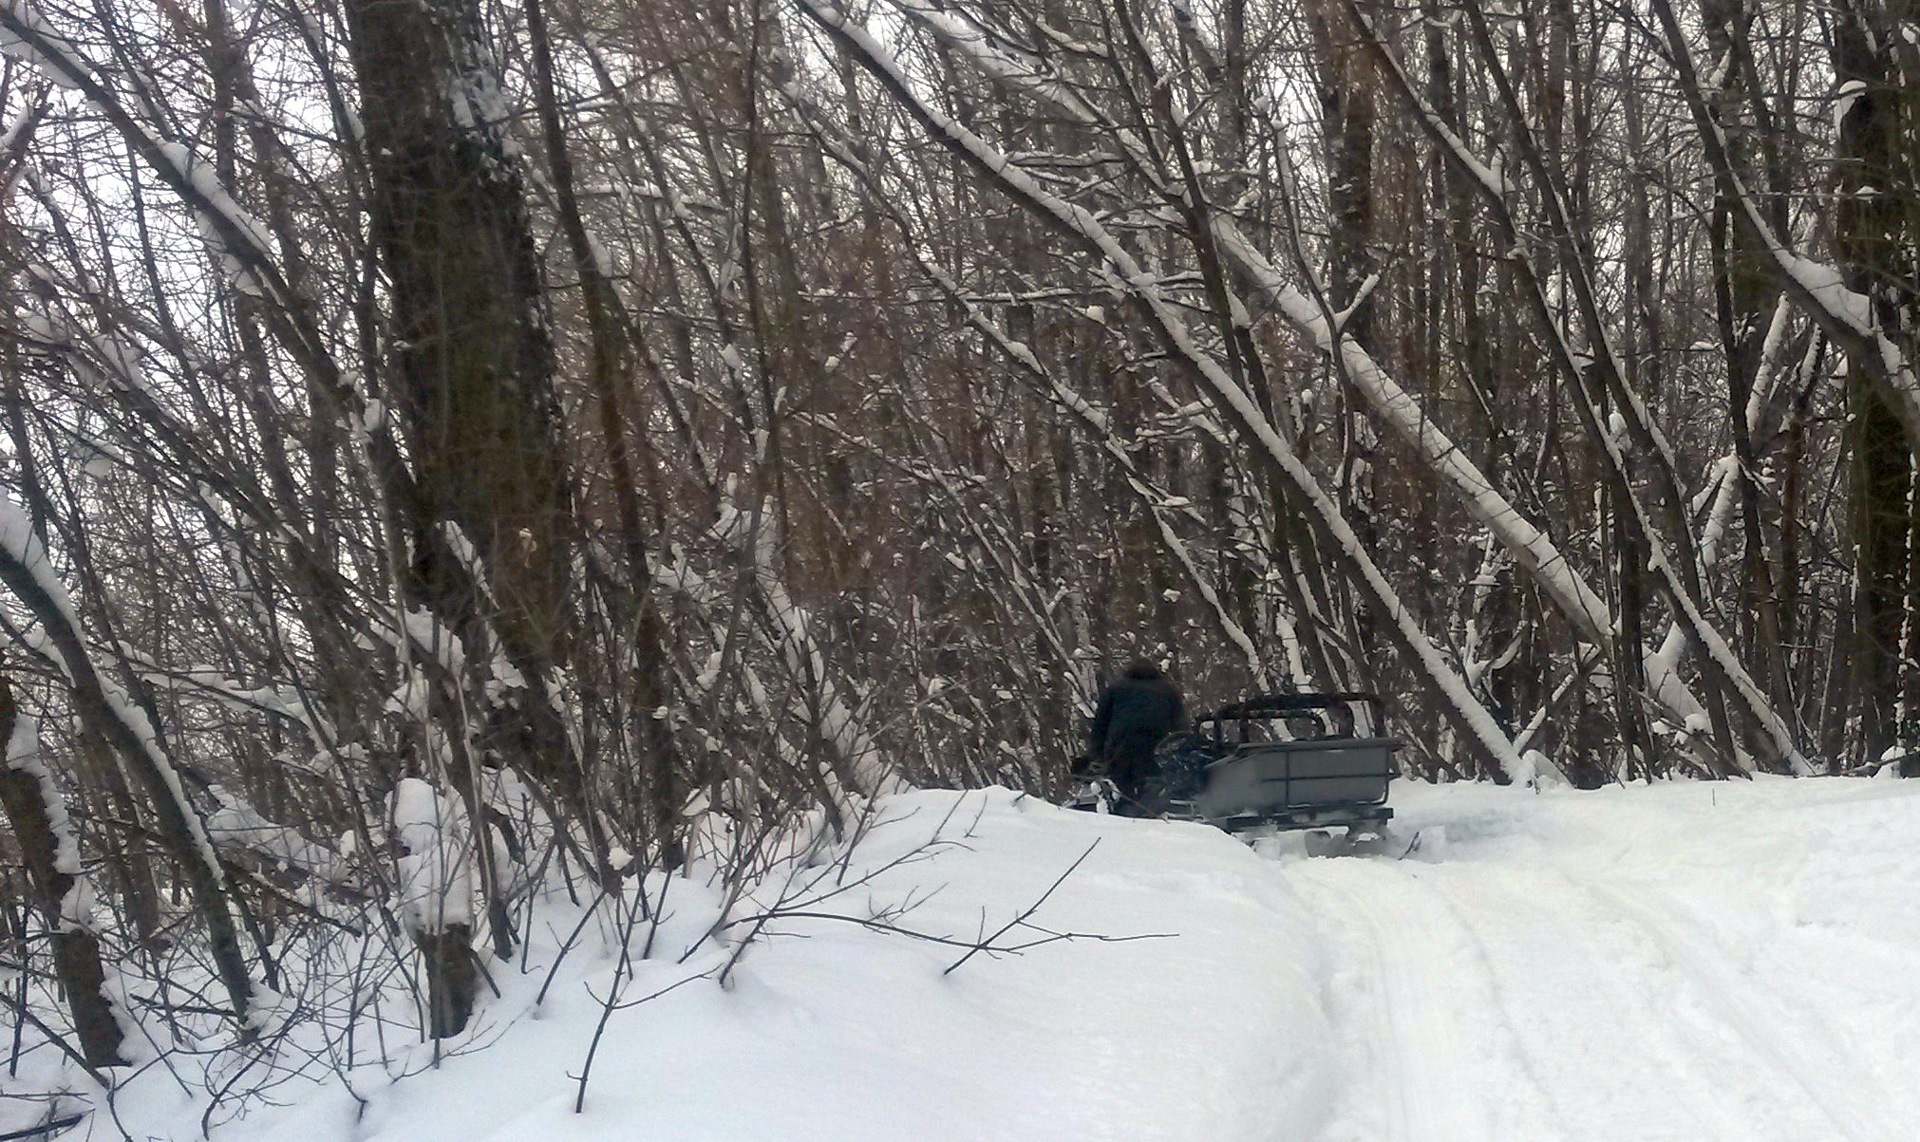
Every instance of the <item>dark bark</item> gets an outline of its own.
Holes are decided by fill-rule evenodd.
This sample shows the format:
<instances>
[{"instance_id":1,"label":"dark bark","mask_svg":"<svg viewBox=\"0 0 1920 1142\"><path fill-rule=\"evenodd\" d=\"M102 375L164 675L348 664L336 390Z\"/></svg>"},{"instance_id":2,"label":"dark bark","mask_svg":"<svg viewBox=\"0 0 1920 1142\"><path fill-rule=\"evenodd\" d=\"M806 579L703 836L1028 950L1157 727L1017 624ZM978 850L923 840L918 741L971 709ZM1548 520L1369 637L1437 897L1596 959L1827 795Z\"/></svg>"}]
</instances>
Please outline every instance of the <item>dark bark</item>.
<instances>
[{"instance_id":1,"label":"dark bark","mask_svg":"<svg viewBox=\"0 0 1920 1142\"><path fill-rule=\"evenodd\" d=\"M1755 249L1750 235L1733 224L1733 216L1742 207L1719 188L1712 211L1709 232L1717 317L1727 375L1729 425L1737 468L1730 474L1740 498L1743 550L1742 613L1747 619L1747 647L1776 707L1786 709L1788 697L1779 611L1760 510L1761 489L1754 479L1759 463L1747 410L1765 362L1764 349L1779 291L1765 270L1766 251ZM1750 69L1736 68L1719 91L1712 111L1729 141L1729 160L1737 166L1747 166L1746 139L1757 132L1769 156L1777 152L1764 102L1746 99L1742 84ZM1716 0L1703 6L1709 40L1719 55L1745 59L1745 7ZM1758 115L1758 122L1748 124L1747 115Z\"/></svg>"},{"instance_id":2,"label":"dark bark","mask_svg":"<svg viewBox=\"0 0 1920 1142\"><path fill-rule=\"evenodd\" d=\"M632 600L637 662L633 671L630 715L642 746L645 786L655 840L673 865L677 843L671 835L677 809L685 796L670 719L656 716L673 695L667 636L653 588L634 451L628 446L625 407L632 402L633 343L638 334L612 282L604 274L585 224L575 185L574 169L555 84L551 41L542 0L528 0L527 17L537 99L559 217L579 279L591 346L589 376L598 422L607 452L607 465L627 572L627 596Z\"/></svg>"},{"instance_id":3,"label":"dark bark","mask_svg":"<svg viewBox=\"0 0 1920 1142\"><path fill-rule=\"evenodd\" d=\"M1379 351L1376 326L1381 308L1362 296L1376 272L1374 139L1376 120L1374 64L1364 44L1355 41L1337 11L1311 13L1316 50L1317 91L1326 146L1329 220L1327 302L1336 314L1346 314L1341 330L1369 354ZM1374 500L1378 454L1366 403L1348 382L1342 386L1341 457L1337 482L1340 503L1370 555L1379 549ZM1371 608L1355 608L1353 638L1359 646L1372 645L1376 636Z\"/></svg>"},{"instance_id":4,"label":"dark bark","mask_svg":"<svg viewBox=\"0 0 1920 1142\"><path fill-rule=\"evenodd\" d=\"M415 942L422 955L428 984L429 1030L432 1038L441 1039L460 1034L471 1018L479 986L478 962L471 945L472 932L467 924L454 924L438 932L421 931L415 934Z\"/></svg>"},{"instance_id":5,"label":"dark bark","mask_svg":"<svg viewBox=\"0 0 1920 1142\"><path fill-rule=\"evenodd\" d=\"M542 284L498 75L483 39L479 11L470 0L351 0L346 7L350 49L358 74L373 190L374 231L390 294L387 369L409 433L417 485L405 522L412 533L411 591L459 634L470 652L497 642L529 685L518 710L495 709L491 745L509 761L556 785L581 820L588 820L584 780L544 686L569 644L568 569L574 529L566 480L557 452L552 350L540 304ZM483 591L444 533L455 524L474 548L487 581Z\"/></svg>"},{"instance_id":6,"label":"dark bark","mask_svg":"<svg viewBox=\"0 0 1920 1142\"><path fill-rule=\"evenodd\" d=\"M121 1029L102 990L104 977L99 940L89 928L63 922L63 902L76 883L75 874L61 868L58 856L61 840L54 827L54 807L47 802L56 793L38 775L9 765L13 757L0 757L0 801L17 840L29 878L50 931L56 978L65 994L82 1054L92 1068L123 1065ZM4 676L0 676L0 751L7 750L19 722L12 691Z\"/></svg>"},{"instance_id":7,"label":"dark bark","mask_svg":"<svg viewBox=\"0 0 1920 1142\"><path fill-rule=\"evenodd\" d=\"M1883 334L1901 338L1904 317L1920 294L1920 284L1913 281L1917 243L1911 204L1916 163L1903 137L1915 93L1905 89L1894 54L1898 27L1911 26L1912 6L1902 0L1850 0L1833 19L1830 47L1836 78L1853 96L1838 121L1834 247L1846 285L1869 298ZM1911 447L1893 395L1883 377L1860 367L1848 372L1849 518L1855 562L1849 696L1861 726L1856 763L1874 763L1897 740L1902 668L1902 628L1908 620ZM1900 21L1895 9L1908 9L1907 22Z\"/></svg>"},{"instance_id":8,"label":"dark bark","mask_svg":"<svg viewBox=\"0 0 1920 1142\"><path fill-rule=\"evenodd\" d=\"M163 751L157 723L150 719L151 700L137 704L119 699L111 684L98 673L78 632L70 625L67 612L43 590L32 567L0 549L0 579L43 626L71 686L83 723L102 735L144 787L154 811L158 833L185 874L190 894L207 930L212 957L236 1019L245 1027L251 1007L252 987L240 946L228 884L205 839L204 828Z\"/></svg>"},{"instance_id":9,"label":"dark bark","mask_svg":"<svg viewBox=\"0 0 1920 1142\"><path fill-rule=\"evenodd\" d=\"M1910 457L1901 420L1891 409L1885 394L1867 378L1850 374L1847 385L1849 464L1849 521L1855 564L1849 667L1852 678L1847 692L1861 724L1855 763L1875 762L1896 739L1902 628L1906 618L1908 565Z\"/></svg>"}]
</instances>

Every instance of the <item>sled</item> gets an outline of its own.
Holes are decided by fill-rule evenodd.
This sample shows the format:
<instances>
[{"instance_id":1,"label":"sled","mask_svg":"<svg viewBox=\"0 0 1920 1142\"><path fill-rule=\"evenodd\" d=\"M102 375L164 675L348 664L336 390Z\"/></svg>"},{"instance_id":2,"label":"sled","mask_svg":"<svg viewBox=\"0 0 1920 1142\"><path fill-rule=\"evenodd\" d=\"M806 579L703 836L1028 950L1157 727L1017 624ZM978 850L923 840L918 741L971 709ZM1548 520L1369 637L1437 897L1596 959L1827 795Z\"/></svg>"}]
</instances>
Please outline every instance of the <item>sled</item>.
<instances>
[{"instance_id":1,"label":"sled","mask_svg":"<svg viewBox=\"0 0 1920 1142\"><path fill-rule=\"evenodd\" d=\"M1392 755L1402 744L1387 736L1378 697L1364 692L1264 694L1197 717L1192 731L1161 743L1159 780L1146 797L1160 813L1172 819L1200 821L1239 835L1300 830L1345 830L1345 851L1368 851L1381 841L1394 811L1386 805L1389 783L1397 774Z\"/></svg>"}]
</instances>

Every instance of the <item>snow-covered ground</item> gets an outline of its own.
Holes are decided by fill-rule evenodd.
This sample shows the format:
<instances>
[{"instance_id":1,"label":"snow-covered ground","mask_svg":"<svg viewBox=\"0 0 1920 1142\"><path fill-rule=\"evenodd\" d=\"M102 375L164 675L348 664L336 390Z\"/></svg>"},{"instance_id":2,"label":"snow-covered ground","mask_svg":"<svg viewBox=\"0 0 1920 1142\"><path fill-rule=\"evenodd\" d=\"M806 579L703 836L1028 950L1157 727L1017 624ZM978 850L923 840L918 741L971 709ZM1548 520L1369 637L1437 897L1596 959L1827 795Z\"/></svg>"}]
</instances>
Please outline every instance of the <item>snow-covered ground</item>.
<instances>
[{"instance_id":1,"label":"snow-covered ground","mask_svg":"<svg viewBox=\"0 0 1920 1142\"><path fill-rule=\"evenodd\" d=\"M1492 787L1397 788L1403 828L1422 837L1410 860L1302 860L1281 871L1305 905L1332 970L1323 992L1341 1076L1336 1112L1317 1136L1328 1140L1459 1139L1893 1141L1920 1136L1920 1097L1908 1062L1920 1029L1920 786L1893 782L1764 779L1753 783L1695 784L1538 795Z\"/></svg>"},{"instance_id":2,"label":"snow-covered ground","mask_svg":"<svg viewBox=\"0 0 1920 1142\"><path fill-rule=\"evenodd\" d=\"M1238 1093L1258 1089L1296 1107L1329 1090L1313 948L1294 899L1271 865L1219 834L1197 828L1093 818L995 789L967 794L919 793L893 799L845 874L833 874L794 906L864 917L918 901L891 922L919 933L970 939L993 933L1040 897L1091 845L1093 852L1030 920L1054 932L1163 937L1119 942L1061 941L1003 957L978 956L945 975L966 950L822 918L775 921L742 959L725 990L703 980L615 1016L594 1066L583 1115L572 1114L578 1075L611 963L553 991L540 1013L526 1011L537 971L491 1010L494 1024L513 1023L496 1045L378 1096L354 1134L351 1107L340 1099L306 1126L314 1135L399 1140L645 1139L1256 1138L1273 1122L1273 1104ZM667 954L646 965L630 994L647 995L725 959L724 948L677 965L669 938ZM936 850L818 908L804 901L938 839ZM1018 944L1045 934L1024 929L1001 940ZM689 893L688 908L704 917L703 900Z\"/></svg>"},{"instance_id":3,"label":"snow-covered ground","mask_svg":"<svg viewBox=\"0 0 1920 1142\"><path fill-rule=\"evenodd\" d=\"M1310 859L1290 842L1249 847L1204 827L1073 814L1005 791L911 793L886 800L884 821L840 864L796 870L806 888L742 955L724 990L712 978L738 945L676 952L713 918L717 902L692 883L669 892L669 918L623 994L632 1000L692 981L611 1016L577 1116L577 1081L616 962L597 938L565 960L543 1005L533 1002L570 923L560 904L522 969L502 967L471 1040L431 1070L425 1047L314 1087L290 1082L214 1137L293 1139L1182 1139L1346 1142L1433 1139L1895 1140L1915 1137L1920 1090L1906 1078L1920 1016L1920 783L1777 779L1537 794L1516 788L1395 786L1401 844L1420 837L1409 855ZM201 1105L152 1067L115 1098L131 1136L195 1137ZM1039 899L1084 854L1085 860L1001 946L1079 933L1011 955L977 955L947 974L965 948L848 922L878 915L917 934L967 941L994 933ZM122 1136L98 1111L79 1136ZM20 1121L19 1105L0 1102L0 1134Z\"/></svg>"}]
</instances>

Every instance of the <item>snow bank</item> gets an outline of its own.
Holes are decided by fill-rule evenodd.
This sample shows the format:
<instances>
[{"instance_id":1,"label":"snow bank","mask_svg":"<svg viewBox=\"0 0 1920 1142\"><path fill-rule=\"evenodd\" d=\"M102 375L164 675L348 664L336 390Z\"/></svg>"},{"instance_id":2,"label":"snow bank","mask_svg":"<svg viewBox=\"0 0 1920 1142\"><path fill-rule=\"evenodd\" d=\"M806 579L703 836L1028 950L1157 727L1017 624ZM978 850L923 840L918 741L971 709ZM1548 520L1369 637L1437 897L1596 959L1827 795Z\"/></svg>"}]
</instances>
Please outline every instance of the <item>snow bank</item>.
<instances>
[{"instance_id":1,"label":"snow bank","mask_svg":"<svg viewBox=\"0 0 1920 1142\"><path fill-rule=\"evenodd\" d=\"M472 927L475 891L473 863L471 859L472 832L465 811L456 798L444 796L429 783L417 778L404 778L396 785L392 811L393 830L400 843L398 887L404 925L411 934L439 934L455 926Z\"/></svg>"},{"instance_id":2,"label":"snow bank","mask_svg":"<svg viewBox=\"0 0 1920 1142\"><path fill-rule=\"evenodd\" d=\"M673 880L651 958L637 961L621 1000L665 995L614 1013L594 1061L583 1114L572 1113L579 1075L617 963L612 924L589 923L541 1005L534 1001L579 913L560 892L540 906L525 963L488 963L503 996L484 995L468 1035L448 1042L437 1071L428 1044L395 1044L385 1065L364 1063L347 1074L356 1097L324 1072L301 1091L276 1087L275 1102L214 1130L214 1139L512 1140L687 1139L1264 1139L1315 1131L1332 1092L1320 999L1326 975L1299 905L1271 862L1206 826L1097 818L999 790L903 793L880 800L877 824L850 852L833 851L732 905L728 935L676 960L712 925L725 901L701 878ZM127 1081L115 1098L119 1117L139 1136L198 1137L200 1111L156 1068ZM1086 860L1002 946L1064 932L1142 940L1054 940L1012 955L976 955L948 975L967 949L853 923L882 914L906 930L970 942L998 930L1041 897L1083 854ZM716 982L756 915L817 876L816 888L787 898L787 908L813 915L775 920L744 948L725 988ZM815 901L838 884L858 887Z\"/></svg>"},{"instance_id":3,"label":"snow bank","mask_svg":"<svg viewBox=\"0 0 1920 1142\"><path fill-rule=\"evenodd\" d=\"M897 919L903 928L970 939L994 931L1039 897L1091 844L1094 851L1032 919L1047 929L1119 936L1165 933L1167 938L1124 942L1064 941L1003 957L978 956L947 976L963 950L824 919L777 920L742 957L726 990L704 979L614 1016L592 1072L584 1115L570 1113L581 1061L612 963L603 959L587 977L557 984L540 1012L529 1008L543 970L515 980L482 1021L508 1028L495 1046L375 1095L358 1137L373 1139L685 1139L1268 1138L1289 1113L1310 1126L1314 1090L1323 1089L1317 961L1295 904L1268 864L1222 834L1197 826L1138 823L1074 814L1000 789L974 793L922 792L887 799L883 824L856 849L847 880L916 851L936 835L957 842L890 871L821 909L860 918L924 897ZM668 940L625 993L641 997L722 962L731 949L711 949L680 965ZM666 908L704 913L705 893L673 888Z\"/></svg>"}]
</instances>

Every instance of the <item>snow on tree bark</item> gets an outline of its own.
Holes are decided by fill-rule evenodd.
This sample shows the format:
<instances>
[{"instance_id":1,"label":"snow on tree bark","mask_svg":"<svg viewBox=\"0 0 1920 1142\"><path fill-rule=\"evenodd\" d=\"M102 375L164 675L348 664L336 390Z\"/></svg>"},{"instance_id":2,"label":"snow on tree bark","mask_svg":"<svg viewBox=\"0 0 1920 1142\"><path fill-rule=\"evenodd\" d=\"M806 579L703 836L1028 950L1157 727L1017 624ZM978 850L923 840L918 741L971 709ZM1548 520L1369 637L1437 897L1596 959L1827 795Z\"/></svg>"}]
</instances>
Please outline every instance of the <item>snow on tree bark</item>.
<instances>
[{"instance_id":1,"label":"snow on tree bark","mask_svg":"<svg viewBox=\"0 0 1920 1142\"><path fill-rule=\"evenodd\" d=\"M109 741L146 788L163 839L184 871L208 935L211 953L234 1015L248 1034L253 1030L253 986L242 955L226 875L200 817L145 710L133 702L107 676L98 671L88 651L76 613L23 509L0 489L0 579L36 618L42 631L28 633L29 646L53 662L67 680L83 718Z\"/></svg>"},{"instance_id":2,"label":"snow on tree bark","mask_svg":"<svg viewBox=\"0 0 1920 1142\"><path fill-rule=\"evenodd\" d=\"M473 829L458 798L445 796L426 780L403 778L395 788L391 819L397 850L397 905L403 925L423 957L428 985L429 1032L434 1039L452 1037L464 1030L473 1012L479 981L479 967L472 944L476 890Z\"/></svg>"},{"instance_id":3,"label":"snow on tree bark","mask_svg":"<svg viewBox=\"0 0 1920 1142\"><path fill-rule=\"evenodd\" d=\"M67 998L76 1038L88 1064L96 1068L122 1065L123 1030L106 989L99 935L93 919L93 888L81 866L78 839L40 745L37 723L17 708L12 690L5 677L0 675L0 743L4 743L4 757L0 757L0 801L19 845L29 879L39 895L39 905L50 929L55 975Z\"/></svg>"}]
</instances>

